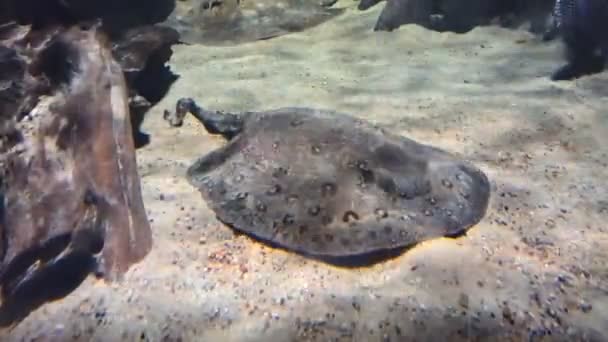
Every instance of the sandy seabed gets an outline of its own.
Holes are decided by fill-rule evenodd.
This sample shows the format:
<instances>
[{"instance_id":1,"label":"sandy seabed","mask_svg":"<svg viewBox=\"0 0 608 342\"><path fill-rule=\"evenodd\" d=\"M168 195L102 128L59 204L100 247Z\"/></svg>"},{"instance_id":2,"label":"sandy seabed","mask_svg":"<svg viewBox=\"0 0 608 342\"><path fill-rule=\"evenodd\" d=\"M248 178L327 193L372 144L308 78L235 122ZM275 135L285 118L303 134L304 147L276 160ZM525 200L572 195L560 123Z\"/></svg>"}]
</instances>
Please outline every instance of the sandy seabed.
<instances>
[{"instance_id":1,"label":"sandy seabed","mask_svg":"<svg viewBox=\"0 0 608 342\"><path fill-rule=\"evenodd\" d=\"M142 262L132 267L121 284L105 284L91 278L65 299L43 306L12 330L2 332L1 341L372 341L523 340L608 341L608 72L569 82L551 82L547 76L562 63L559 42L543 43L525 31L483 26L463 35L433 32L410 24L392 32L371 32L382 6L360 13L354 1L344 0L337 4L348 8L344 15L304 32L232 47L176 46L170 66L180 76L166 97L148 113L142 128L152 139L137 155L145 203L154 234L154 249ZM223 139L210 135L190 116L181 128L169 128L162 118L163 109L173 109L177 99L188 96L206 108L236 112L298 106L336 110L375 122L408 137L456 153L478 165L491 179L493 192L487 216L462 238L432 240L386 262L358 269L340 268L261 244L222 225L184 176L187 167L197 158L225 143Z\"/></svg>"}]
</instances>

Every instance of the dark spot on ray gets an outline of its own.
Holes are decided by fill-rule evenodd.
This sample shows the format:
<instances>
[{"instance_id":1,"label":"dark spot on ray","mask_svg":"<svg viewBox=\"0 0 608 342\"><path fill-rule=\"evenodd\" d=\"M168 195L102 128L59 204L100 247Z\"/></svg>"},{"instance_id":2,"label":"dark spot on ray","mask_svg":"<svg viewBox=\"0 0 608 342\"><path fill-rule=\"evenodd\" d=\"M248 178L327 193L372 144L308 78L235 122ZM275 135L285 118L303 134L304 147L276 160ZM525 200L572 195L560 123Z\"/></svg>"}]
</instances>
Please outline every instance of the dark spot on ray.
<instances>
[{"instance_id":1,"label":"dark spot on ray","mask_svg":"<svg viewBox=\"0 0 608 342\"><path fill-rule=\"evenodd\" d=\"M399 193L399 196L405 199L410 200L415 198L416 197L414 192L407 192L403 191Z\"/></svg>"},{"instance_id":2,"label":"dark spot on ray","mask_svg":"<svg viewBox=\"0 0 608 342\"><path fill-rule=\"evenodd\" d=\"M318 206L314 206L308 209L308 213L312 216L316 216L318 215L320 211L320 207Z\"/></svg>"},{"instance_id":3,"label":"dark spot on ray","mask_svg":"<svg viewBox=\"0 0 608 342\"><path fill-rule=\"evenodd\" d=\"M323 216L322 217L322 223L325 225L329 225L333 221L332 217L328 216L329 215L325 215Z\"/></svg>"},{"instance_id":4,"label":"dark spot on ray","mask_svg":"<svg viewBox=\"0 0 608 342\"><path fill-rule=\"evenodd\" d=\"M348 247L350 245L351 241L349 239L345 238L340 238L340 242L343 246Z\"/></svg>"},{"instance_id":5,"label":"dark spot on ray","mask_svg":"<svg viewBox=\"0 0 608 342\"><path fill-rule=\"evenodd\" d=\"M386 210L378 208L375 211L376 216L380 219L382 218L386 218L388 216L388 212Z\"/></svg>"},{"instance_id":6,"label":"dark spot on ray","mask_svg":"<svg viewBox=\"0 0 608 342\"><path fill-rule=\"evenodd\" d=\"M316 234L311 237L311 241L315 243L320 243L321 241L321 237L318 235Z\"/></svg>"},{"instance_id":7,"label":"dark spot on ray","mask_svg":"<svg viewBox=\"0 0 608 342\"><path fill-rule=\"evenodd\" d=\"M237 192L236 199L241 200L243 200L247 198L248 197L248 193L246 192L239 192L238 194Z\"/></svg>"},{"instance_id":8,"label":"dark spot on ray","mask_svg":"<svg viewBox=\"0 0 608 342\"><path fill-rule=\"evenodd\" d=\"M300 225L298 229L299 234L301 235L307 232L308 231L308 227L305 225Z\"/></svg>"},{"instance_id":9,"label":"dark spot on ray","mask_svg":"<svg viewBox=\"0 0 608 342\"><path fill-rule=\"evenodd\" d=\"M447 188L450 189L454 186L453 185L448 179L443 179L442 181L442 185Z\"/></svg>"},{"instance_id":10,"label":"dark spot on ray","mask_svg":"<svg viewBox=\"0 0 608 342\"><path fill-rule=\"evenodd\" d=\"M288 173L287 169L286 169L282 167L278 167L274 169L273 173L273 177L278 178L283 177L281 176L286 176Z\"/></svg>"},{"instance_id":11,"label":"dark spot on ray","mask_svg":"<svg viewBox=\"0 0 608 342\"><path fill-rule=\"evenodd\" d=\"M286 214L283 218L283 223L286 225L292 225L295 221L294 215L290 214Z\"/></svg>"},{"instance_id":12,"label":"dark spot on ray","mask_svg":"<svg viewBox=\"0 0 608 342\"><path fill-rule=\"evenodd\" d=\"M282 187L278 184L274 184L266 193L269 195L274 195L278 194L282 191Z\"/></svg>"},{"instance_id":13,"label":"dark spot on ray","mask_svg":"<svg viewBox=\"0 0 608 342\"><path fill-rule=\"evenodd\" d=\"M368 232L368 235L370 239L375 240L377 239L377 232L372 230Z\"/></svg>"},{"instance_id":14,"label":"dark spot on ray","mask_svg":"<svg viewBox=\"0 0 608 342\"><path fill-rule=\"evenodd\" d=\"M333 242L334 240L334 236L330 234L326 234L328 233L324 234L324 237L327 242Z\"/></svg>"},{"instance_id":15,"label":"dark spot on ray","mask_svg":"<svg viewBox=\"0 0 608 342\"><path fill-rule=\"evenodd\" d=\"M324 183L321 188L321 192L323 197L326 197L335 195L337 191L337 188L335 184L327 182L328 183Z\"/></svg>"},{"instance_id":16,"label":"dark spot on ray","mask_svg":"<svg viewBox=\"0 0 608 342\"><path fill-rule=\"evenodd\" d=\"M383 229L385 234L391 234L393 229L392 228L391 226L384 226L384 228Z\"/></svg>"},{"instance_id":17,"label":"dark spot on ray","mask_svg":"<svg viewBox=\"0 0 608 342\"><path fill-rule=\"evenodd\" d=\"M411 220L414 218L410 215L402 215L400 218L400 220L405 221Z\"/></svg>"},{"instance_id":18,"label":"dark spot on ray","mask_svg":"<svg viewBox=\"0 0 608 342\"><path fill-rule=\"evenodd\" d=\"M260 201L259 200L256 204L256 210L260 211L261 212L265 212L267 209L266 205Z\"/></svg>"},{"instance_id":19,"label":"dark spot on ray","mask_svg":"<svg viewBox=\"0 0 608 342\"><path fill-rule=\"evenodd\" d=\"M359 161L357 165L361 176L362 178L363 183L370 183L374 182L375 176L374 177L374 172L370 169L367 162L365 161Z\"/></svg>"},{"instance_id":20,"label":"dark spot on ray","mask_svg":"<svg viewBox=\"0 0 608 342\"><path fill-rule=\"evenodd\" d=\"M320 154L321 150L319 146L317 145L313 145L311 148L312 153L316 155L319 154Z\"/></svg>"},{"instance_id":21,"label":"dark spot on ray","mask_svg":"<svg viewBox=\"0 0 608 342\"><path fill-rule=\"evenodd\" d=\"M303 124L303 120L297 118L293 120L292 120L290 124L291 124L291 126L295 127L299 126Z\"/></svg>"},{"instance_id":22,"label":"dark spot on ray","mask_svg":"<svg viewBox=\"0 0 608 342\"><path fill-rule=\"evenodd\" d=\"M462 191L461 190L460 195L465 199L469 199L470 195L468 192Z\"/></svg>"},{"instance_id":23,"label":"dark spot on ray","mask_svg":"<svg viewBox=\"0 0 608 342\"><path fill-rule=\"evenodd\" d=\"M351 210L345 212L342 218L342 221L347 223L350 222L354 221L359 220L359 215L353 211Z\"/></svg>"}]
</instances>

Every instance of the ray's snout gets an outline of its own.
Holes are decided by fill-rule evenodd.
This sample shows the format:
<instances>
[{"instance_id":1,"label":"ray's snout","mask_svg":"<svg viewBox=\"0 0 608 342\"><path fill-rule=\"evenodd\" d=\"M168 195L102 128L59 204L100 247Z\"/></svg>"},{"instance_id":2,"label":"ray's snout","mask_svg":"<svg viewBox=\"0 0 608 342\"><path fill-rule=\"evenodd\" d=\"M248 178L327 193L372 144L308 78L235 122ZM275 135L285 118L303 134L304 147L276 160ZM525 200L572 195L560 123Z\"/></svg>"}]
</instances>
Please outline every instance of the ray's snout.
<instances>
[{"instance_id":1,"label":"ray's snout","mask_svg":"<svg viewBox=\"0 0 608 342\"><path fill-rule=\"evenodd\" d=\"M179 127L183 125L184 117L185 119L186 114L192 111L193 106L195 106L195 102L190 98L180 98L176 104L176 108L174 112L167 110L164 111L163 118L165 120L173 127Z\"/></svg>"}]
</instances>

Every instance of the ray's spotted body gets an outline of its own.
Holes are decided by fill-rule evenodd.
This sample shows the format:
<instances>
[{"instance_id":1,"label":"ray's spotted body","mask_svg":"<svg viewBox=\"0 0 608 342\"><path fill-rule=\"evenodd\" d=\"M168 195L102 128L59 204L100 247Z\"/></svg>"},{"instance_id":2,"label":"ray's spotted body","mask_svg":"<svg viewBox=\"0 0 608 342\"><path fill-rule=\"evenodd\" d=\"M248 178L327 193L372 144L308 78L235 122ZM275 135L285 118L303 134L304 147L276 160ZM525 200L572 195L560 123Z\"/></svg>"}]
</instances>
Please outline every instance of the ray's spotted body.
<instances>
[{"instance_id":1,"label":"ray's spotted body","mask_svg":"<svg viewBox=\"0 0 608 342\"><path fill-rule=\"evenodd\" d=\"M189 168L187 174L190 183L197 188L221 221L237 230L254 237L303 254L324 257L346 257L411 246L429 239L462 234L484 216L488 204L490 189L487 177L478 169L448 153L387 132L364 121L341 113L304 108L283 108L271 111L230 114L207 111L199 107L190 99L180 99L175 113L166 113L165 118L174 126L179 126L187 112L192 113L210 133L223 135L230 141L224 146L202 157Z\"/></svg>"}]
</instances>

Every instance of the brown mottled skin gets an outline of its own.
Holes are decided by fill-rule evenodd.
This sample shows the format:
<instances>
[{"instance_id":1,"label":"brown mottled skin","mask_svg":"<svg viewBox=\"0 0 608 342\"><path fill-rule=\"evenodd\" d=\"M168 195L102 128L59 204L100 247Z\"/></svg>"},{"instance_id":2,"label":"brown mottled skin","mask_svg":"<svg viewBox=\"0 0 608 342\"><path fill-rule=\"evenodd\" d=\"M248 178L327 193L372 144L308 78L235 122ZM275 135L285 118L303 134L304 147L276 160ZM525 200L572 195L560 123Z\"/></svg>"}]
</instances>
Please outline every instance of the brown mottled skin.
<instances>
[{"instance_id":1,"label":"brown mottled skin","mask_svg":"<svg viewBox=\"0 0 608 342\"><path fill-rule=\"evenodd\" d=\"M448 153L387 132L364 121L341 113L304 108L283 108L271 111L234 114L207 111L199 107L190 99L181 99L177 105L177 116L165 116L175 125L189 112L196 116L210 133L224 135L229 141L226 145L204 156L189 168L187 175L191 184L199 189L220 220L238 230L288 249L310 255L336 257L359 255L376 251L411 246L428 239L462 234L484 216L490 193L488 178L472 165Z\"/></svg>"}]
</instances>

